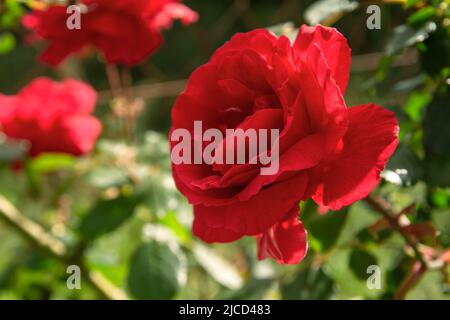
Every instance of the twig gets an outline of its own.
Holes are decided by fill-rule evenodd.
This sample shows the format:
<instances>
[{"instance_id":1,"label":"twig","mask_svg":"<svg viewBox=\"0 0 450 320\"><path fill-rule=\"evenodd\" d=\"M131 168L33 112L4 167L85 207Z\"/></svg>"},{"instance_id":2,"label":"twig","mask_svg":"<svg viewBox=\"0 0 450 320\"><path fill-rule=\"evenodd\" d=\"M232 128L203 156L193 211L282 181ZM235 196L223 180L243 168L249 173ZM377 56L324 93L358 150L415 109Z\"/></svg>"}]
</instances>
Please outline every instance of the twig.
<instances>
[{"instance_id":1,"label":"twig","mask_svg":"<svg viewBox=\"0 0 450 320\"><path fill-rule=\"evenodd\" d=\"M23 235L30 241L60 261L64 263L79 265L83 273L87 275L86 279L104 298L114 300L128 300L127 295L120 289L116 287L100 273L89 269L85 264L83 260L84 248L80 248L76 254L71 256L67 247L63 242L50 234L41 226L24 215L8 200L2 195L0 195L0 217Z\"/></svg>"},{"instance_id":2,"label":"twig","mask_svg":"<svg viewBox=\"0 0 450 320\"><path fill-rule=\"evenodd\" d=\"M397 292L395 294L395 299L398 300L404 300L406 296L410 289L412 289L414 286L420 279L427 270L427 267L419 262L420 261L415 261L410 272L406 278L405 278Z\"/></svg>"},{"instance_id":3,"label":"twig","mask_svg":"<svg viewBox=\"0 0 450 320\"><path fill-rule=\"evenodd\" d=\"M396 216L392 211L387 203L383 199L379 198L374 198L369 196L363 200L373 209L379 213L388 221L392 228L399 232L406 242L412 249L414 251L415 257L421 264L427 266L427 264L421 252L420 252L418 244L406 233L405 233Z\"/></svg>"},{"instance_id":4,"label":"twig","mask_svg":"<svg viewBox=\"0 0 450 320\"><path fill-rule=\"evenodd\" d=\"M43 249L55 256L64 257L68 254L65 244L63 242L47 233L41 226L23 215L4 197L0 194L0 214L9 224L13 226L23 235Z\"/></svg>"},{"instance_id":5,"label":"twig","mask_svg":"<svg viewBox=\"0 0 450 320\"><path fill-rule=\"evenodd\" d=\"M143 99L147 100L155 98L176 96L182 91L186 84L186 80L179 80L173 81L160 83L140 85L133 87L133 91L134 95ZM111 97L111 91L107 90L108 91L101 91L98 96L100 103L108 102Z\"/></svg>"},{"instance_id":6,"label":"twig","mask_svg":"<svg viewBox=\"0 0 450 320\"><path fill-rule=\"evenodd\" d=\"M395 294L395 299L404 299L409 290L414 287L428 269L428 264L425 259L419 248L419 244L406 233L404 231L398 219L399 215L395 215L392 211L388 203L381 198L374 198L369 196L363 200L373 209L382 215L391 226L394 229L403 237L406 242L413 250L415 257L415 261L411 270L407 277L405 278L397 292Z\"/></svg>"}]
</instances>

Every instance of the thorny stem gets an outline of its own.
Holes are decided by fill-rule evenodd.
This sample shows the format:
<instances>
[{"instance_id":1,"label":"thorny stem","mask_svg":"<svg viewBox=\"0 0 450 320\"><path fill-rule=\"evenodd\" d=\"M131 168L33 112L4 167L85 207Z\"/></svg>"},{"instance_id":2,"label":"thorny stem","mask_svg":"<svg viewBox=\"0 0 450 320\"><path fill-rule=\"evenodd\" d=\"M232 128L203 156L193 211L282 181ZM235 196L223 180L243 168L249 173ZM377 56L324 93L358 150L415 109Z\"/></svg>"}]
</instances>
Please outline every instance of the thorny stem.
<instances>
[{"instance_id":1,"label":"thorny stem","mask_svg":"<svg viewBox=\"0 0 450 320\"><path fill-rule=\"evenodd\" d=\"M43 227L22 214L12 203L0 194L0 217L34 244L63 263L78 265L83 273L87 275L86 279L92 287L96 289L103 298L114 300L128 300L127 295L120 289L115 286L99 272L89 269L84 262L83 257L85 249L83 245L74 255L70 254L68 248L63 242L47 232Z\"/></svg>"},{"instance_id":2,"label":"thorny stem","mask_svg":"<svg viewBox=\"0 0 450 320\"><path fill-rule=\"evenodd\" d=\"M406 233L405 233L396 216L392 211L387 203L383 199L379 198L374 198L370 196L364 199L369 206L373 209L379 213L388 221L392 228L399 232L406 242L412 249L414 251L415 257L420 263L426 266L427 264L422 254L419 249L418 244Z\"/></svg>"},{"instance_id":3,"label":"thorny stem","mask_svg":"<svg viewBox=\"0 0 450 320\"><path fill-rule=\"evenodd\" d=\"M426 265L421 264L419 261L415 261L410 272L404 280L395 294L395 299L398 300L404 300L406 296L410 289L412 289L415 284L417 283L427 270L427 269Z\"/></svg>"},{"instance_id":4,"label":"thorny stem","mask_svg":"<svg viewBox=\"0 0 450 320\"><path fill-rule=\"evenodd\" d=\"M396 230L403 237L406 242L413 250L415 257L415 262L409 275L405 279L401 285L395 296L396 299L404 299L407 293L421 278L428 269L428 265L424 257L419 248L418 243L411 238L407 233L405 233L397 217L390 207L388 203L381 198L369 196L363 200L374 210L379 213L388 221L392 228Z\"/></svg>"}]
</instances>

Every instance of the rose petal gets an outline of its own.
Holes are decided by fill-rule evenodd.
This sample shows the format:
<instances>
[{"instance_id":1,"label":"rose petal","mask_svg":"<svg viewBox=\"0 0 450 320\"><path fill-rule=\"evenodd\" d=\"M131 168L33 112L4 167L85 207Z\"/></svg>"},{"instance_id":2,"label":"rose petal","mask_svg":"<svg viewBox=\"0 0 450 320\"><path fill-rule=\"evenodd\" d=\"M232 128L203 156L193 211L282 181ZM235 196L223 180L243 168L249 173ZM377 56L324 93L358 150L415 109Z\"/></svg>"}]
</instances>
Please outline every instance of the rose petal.
<instances>
[{"instance_id":1,"label":"rose petal","mask_svg":"<svg viewBox=\"0 0 450 320\"><path fill-rule=\"evenodd\" d=\"M225 56L238 52L246 50L251 50L257 53L267 61L272 55L276 46L277 42L277 38L271 33L265 29L256 29L246 33L238 33L233 36L230 41L229 41L216 51L211 59L211 62L216 62L220 60Z\"/></svg>"},{"instance_id":2,"label":"rose petal","mask_svg":"<svg viewBox=\"0 0 450 320\"><path fill-rule=\"evenodd\" d=\"M274 224L285 216L298 202L304 194L307 181L306 175L301 173L296 176L287 180L275 184L263 190L247 201L240 202L231 204L227 206L213 207L208 207L201 205L195 206L194 211L195 215L193 231L196 236L209 243L216 242L227 242L236 240L245 235L256 235L265 231Z\"/></svg>"},{"instance_id":3,"label":"rose petal","mask_svg":"<svg viewBox=\"0 0 450 320\"><path fill-rule=\"evenodd\" d=\"M66 143L60 141L58 148L61 148L61 143L67 150L67 152L76 155L82 155L88 153L93 149L95 142L100 134L102 126L100 122L96 118L89 116L80 115L68 118L66 120L62 125L65 131L65 136Z\"/></svg>"},{"instance_id":4,"label":"rose petal","mask_svg":"<svg viewBox=\"0 0 450 320\"><path fill-rule=\"evenodd\" d=\"M342 94L344 94L348 83L351 59L351 51L348 45L345 37L334 28L326 27L319 25L312 27L304 25L300 28L299 33L294 43L294 47L301 58L305 59L313 44L317 44L325 57L328 65L332 72L333 77L341 90Z\"/></svg>"},{"instance_id":5,"label":"rose petal","mask_svg":"<svg viewBox=\"0 0 450 320\"><path fill-rule=\"evenodd\" d=\"M320 181L315 188L313 198L318 204L329 207L334 210L338 210L344 206L348 205L367 196L378 183L380 179L380 173L384 168L388 159L396 149L398 142L398 124L394 113L372 104L354 107L349 109L349 128L340 145L335 151L333 155L322 164L310 172L310 181Z\"/></svg>"},{"instance_id":6,"label":"rose petal","mask_svg":"<svg viewBox=\"0 0 450 320\"><path fill-rule=\"evenodd\" d=\"M297 216L299 210L297 205L289 213L286 219L274 225L268 230L257 237L258 247L258 259L262 260L270 257L276 260L280 264L296 264L302 261L306 254L308 246L307 243L307 234L303 225Z\"/></svg>"}]
</instances>

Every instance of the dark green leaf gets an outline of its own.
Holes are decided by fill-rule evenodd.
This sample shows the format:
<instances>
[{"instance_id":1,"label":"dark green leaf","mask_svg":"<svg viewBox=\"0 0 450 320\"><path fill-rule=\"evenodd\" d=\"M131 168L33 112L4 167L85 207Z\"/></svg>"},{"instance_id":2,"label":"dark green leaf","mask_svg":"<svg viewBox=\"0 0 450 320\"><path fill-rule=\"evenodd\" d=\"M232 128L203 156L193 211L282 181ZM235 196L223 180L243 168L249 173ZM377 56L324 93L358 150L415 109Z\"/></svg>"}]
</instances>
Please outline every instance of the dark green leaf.
<instances>
[{"instance_id":1,"label":"dark green leaf","mask_svg":"<svg viewBox=\"0 0 450 320\"><path fill-rule=\"evenodd\" d=\"M107 200L100 200L84 217L81 222L80 228L80 232L86 239L93 239L113 231L116 229L130 217L133 215L137 202L134 197L120 196L118 198Z\"/></svg>"},{"instance_id":2,"label":"dark green leaf","mask_svg":"<svg viewBox=\"0 0 450 320\"><path fill-rule=\"evenodd\" d=\"M179 288L178 272L180 267L180 262L176 254L170 249L168 245L153 241L139 247L132 258L127 282L130 293L137 299L169 299L174 297Z\"/></svg>"},{"instance_id":3,"label":"dark green leaf","mask_svg":"<svg viewBox=\"0 0 450 320\"><path fill-rule=\"evenodd\" d=\"M367 251L362 249L354 249L351 253L349 262L349 266L353 273L360 279L364 280L368 278L367 270L368 266L377 265L377 258Z\"/></svg>"}]
</instances>

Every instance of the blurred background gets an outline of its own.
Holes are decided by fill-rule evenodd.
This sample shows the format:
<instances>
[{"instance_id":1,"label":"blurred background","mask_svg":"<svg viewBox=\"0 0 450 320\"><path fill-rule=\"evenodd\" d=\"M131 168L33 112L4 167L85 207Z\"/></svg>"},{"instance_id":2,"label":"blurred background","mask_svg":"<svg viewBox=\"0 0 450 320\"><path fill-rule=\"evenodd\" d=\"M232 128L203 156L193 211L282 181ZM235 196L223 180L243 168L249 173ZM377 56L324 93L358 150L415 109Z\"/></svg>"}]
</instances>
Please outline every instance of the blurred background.
<instances>
[{"instance_id":1,"label":"blurred background","mask_svg":"<svg viewBox=\"0 0 450 320\"><path fill-rule=\"evenodd\" d=\"M125 116L120 111L124 101L113 97L104 63L95 52L85 52L81 57L72 57L56 71L38 63L37 57L42 47L27 42L27 32L19 22L28 9L16 0L0 0L0 93L15 94L37 76L47 76L55 79L76 78L91 84L99 93L96 115L103 121L104 129L94 152L84 158L46 154L29 161L24 171L11 170L11 164L20 150L2 141L0 150L0 299L367 299L449 299L450 293L450 99L450 0L391 0L369 1L334 0L309 1L303 0L189 0L184 3L199 14L199 21L187 28L178 23L164 33L165 43L156 53L139 66L125 72L128 86L136 98L132 103L134 112ZM168 137L171 107L192 71L209 60L211 54L234 34L258 28L268 28L277 33L295 37L296 28L303 23L334 26L348 39L353 55L351 77L346 96L347 106L373 102L395 112L401 126L400 145L383 174L383 181L372 194L373 202L361 201L339 212L325 212L310 202L303 203L302 219L308 231L309 251L304 261L296 266L280 266L271 261L257 262L255 241L250 238L229 244L205 245L191 235L192 208L176 189L171 176ZM70 290L67 286L69 264L81 267L81 289ZM374 4L380 8L381 28L369 30L367 7ZM368 266L379 266L380 286L375 289L367 285ZM7 210L27 219L12 223L4 215ZM123 125L130 117L134 124L131 131L124 132ZM38 228L37 236L30 236L29 231Z\"/></svg>"}]
</instances>

